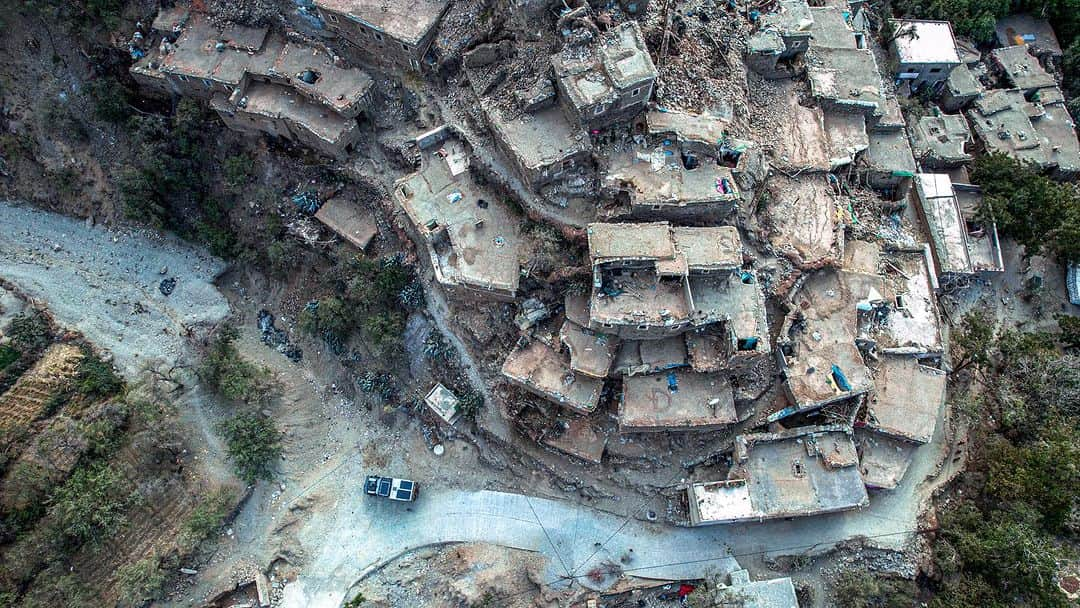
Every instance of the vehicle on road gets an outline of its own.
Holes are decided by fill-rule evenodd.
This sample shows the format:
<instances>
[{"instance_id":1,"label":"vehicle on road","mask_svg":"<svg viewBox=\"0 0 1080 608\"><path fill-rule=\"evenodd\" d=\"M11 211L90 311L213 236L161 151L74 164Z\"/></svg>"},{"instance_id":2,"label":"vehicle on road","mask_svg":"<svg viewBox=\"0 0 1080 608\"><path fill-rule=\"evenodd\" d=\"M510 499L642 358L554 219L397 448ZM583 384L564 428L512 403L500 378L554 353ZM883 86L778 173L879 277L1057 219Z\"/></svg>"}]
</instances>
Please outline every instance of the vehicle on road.
<instances>
[{"instance_id":1,"label":"vehicle on road","mask_svg":"<svg viewBox=\"0 0 1080 608\"><path fill-rule=\"evenodd\" d=\"M366 494L390 499L391 500L407 502L415 501L418 494L418 484L411 480L370 475L365 479L364 490Z\"/></svg>"}]
</instances>

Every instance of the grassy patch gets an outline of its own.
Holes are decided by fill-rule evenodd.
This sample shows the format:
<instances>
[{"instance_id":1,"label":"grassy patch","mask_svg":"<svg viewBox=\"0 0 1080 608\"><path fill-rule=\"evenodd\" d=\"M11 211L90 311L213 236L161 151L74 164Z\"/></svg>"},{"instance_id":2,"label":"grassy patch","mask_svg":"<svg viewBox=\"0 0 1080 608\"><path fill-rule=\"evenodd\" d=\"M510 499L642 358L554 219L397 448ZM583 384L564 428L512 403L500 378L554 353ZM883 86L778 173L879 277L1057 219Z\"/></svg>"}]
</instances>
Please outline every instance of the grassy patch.
<instances>
[{"instance_id":1,"label":"grassy patch","mask_svg":"<svg viewBox=\"0 0 1080 608\"><path fill-rule=\"evenodd\" d=\"M120 598L122 605L133 606L142 606L159 596L167 577L166 573L160 566L160 560L156 554L125 565L117 570L116 575Z\"/></svg>"},{"instance_id":2,"label":"grassy patch","mask_svg":"<svg viewBox=\"0 0 1080 608\"><path fill-rule=\"evenodd\" d=\"M202 499L197 507L190 513L181 530L180 539L181 546L188 551L192 551L221 529L226 519L235 505L236 497L233 492L225 488L219 488Z\"/></svg>"},{"instance_id":3,"label":"grassy patch","mask_svg":"<svg viewBox=\"0 0 1080 608\"><path fill-rule=\"evenodd\" d=\"M123 390L124 382L116 373L112 365L104 361L89 348L83 347L83 359L79 363L74 385L75 391L90 401L99 401L117 395Z\"/></svg>"}]
</instances>

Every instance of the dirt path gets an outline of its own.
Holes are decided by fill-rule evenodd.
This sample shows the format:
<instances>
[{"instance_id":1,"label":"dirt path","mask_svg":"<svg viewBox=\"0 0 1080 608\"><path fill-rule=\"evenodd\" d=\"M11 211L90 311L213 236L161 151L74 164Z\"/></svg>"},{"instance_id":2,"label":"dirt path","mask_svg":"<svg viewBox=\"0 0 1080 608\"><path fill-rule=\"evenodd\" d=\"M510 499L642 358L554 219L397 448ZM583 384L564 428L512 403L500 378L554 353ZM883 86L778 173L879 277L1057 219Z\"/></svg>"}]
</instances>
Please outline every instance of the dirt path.
<instances>
[{"instance_id":1,"label":"dirt path","mask_svg":"<svg viewBox=\"0 0 1080 608\"><path fill-rule=\"evenodd\" d=\"M147 231L103 229L69 217L0 201L3 228L0 232L0 277L14 284L23 294L46 305L61 324L82 331L90 341L113 354L117 365L130 375L153 363L171 364L181 359L187 350L187 330L220 322L228 313L228 303L212 282L224 269L224 262L172 237ZM176 279L174 291L167 297L158 289L162 279Z\"/></svg>"}]
</instances>

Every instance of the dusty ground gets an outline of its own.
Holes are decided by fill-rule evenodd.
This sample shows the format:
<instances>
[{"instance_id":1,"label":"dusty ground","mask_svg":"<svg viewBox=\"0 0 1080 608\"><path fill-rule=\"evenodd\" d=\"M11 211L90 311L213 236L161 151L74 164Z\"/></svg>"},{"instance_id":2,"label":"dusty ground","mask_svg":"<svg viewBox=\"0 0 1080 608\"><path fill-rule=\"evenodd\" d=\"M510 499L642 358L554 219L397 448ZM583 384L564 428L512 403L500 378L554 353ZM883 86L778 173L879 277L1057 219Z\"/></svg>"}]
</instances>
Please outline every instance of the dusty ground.
<instances>
[{"instance_id":1,"label":"dusty ground","mask_svg":"<svg viewBox=\"0 0 1080 608\"><path fill-rule=\"evenodd\" d=\"M514 608L534 606L533 598L536 594L536 578L538 570L543 566L544 558L536 553L480 543L443 546L422 550L402 557L364 580L352 592L366 598L366 604L376 608L391 608L399 606L409 606L417 608L446 608L482 605L486 601L493 605Z\"/></svg>"}]
</instances>

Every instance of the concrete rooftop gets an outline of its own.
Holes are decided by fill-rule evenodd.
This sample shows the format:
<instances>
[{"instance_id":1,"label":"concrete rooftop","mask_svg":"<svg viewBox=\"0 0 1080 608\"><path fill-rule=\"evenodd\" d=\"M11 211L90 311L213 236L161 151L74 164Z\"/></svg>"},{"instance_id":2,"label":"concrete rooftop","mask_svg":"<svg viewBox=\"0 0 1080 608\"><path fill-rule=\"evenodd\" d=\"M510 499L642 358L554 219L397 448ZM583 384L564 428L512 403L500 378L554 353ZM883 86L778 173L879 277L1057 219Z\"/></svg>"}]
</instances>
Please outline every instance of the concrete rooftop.
<instances>
[{"instance_id":1,"label":"concrete rooftop","mask_svg":"<svg viewBox=\"0 0 1080 608\"><path fill-rule=\"evenodd\" d=\"M450 0L313 0L316 7L338 13L398 39L414 44L418 43L438 22L450 4Z\"/></svg>"},{"instance_id":2,"label":"concrete rooftop","mask_svg":"<svg viewBox=\"0 0 1080 608\"><path fill-rule=\"evenodd\" d=\"M520 278L520 220L502 201L501 197L474 183L468 170L471 154L460 139L453 137L422 151L421 170L398 181L394 194L416 229L427 241L437 276L441 282L495 290L507 294L515 294Z\"/></svg>"},{"instance_id":3,"label":"concrete rooftop","mask_svg":"<svg viewBox=\"0 0 1080 608\"><path fill-rule=\"evenodd\" d=\"M902 64L944 64L957 65L961 63L950 22L945 21L899 20L894 22L896 27L894 44L898 60Z\"/></svg>"},{"instance_id":4,"label":"concrete rooftop","mask_svg":"<svg viewBox=\"0 0 1080 608\"><path fill-rule=\"evenodd\" d=\"M623 391L619 406L618 417L620 431L625 433L634 432L696 430L702 431L718 429L736 422L737 418L731 385L726 375L697 373L685 368L654 374L630 376L623 378Z\"/></svg>"}]
</instances>

